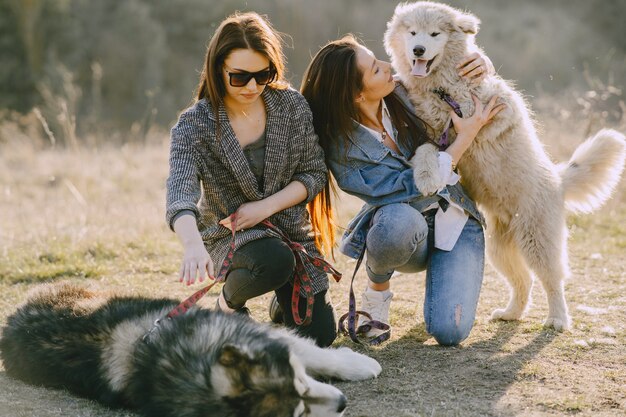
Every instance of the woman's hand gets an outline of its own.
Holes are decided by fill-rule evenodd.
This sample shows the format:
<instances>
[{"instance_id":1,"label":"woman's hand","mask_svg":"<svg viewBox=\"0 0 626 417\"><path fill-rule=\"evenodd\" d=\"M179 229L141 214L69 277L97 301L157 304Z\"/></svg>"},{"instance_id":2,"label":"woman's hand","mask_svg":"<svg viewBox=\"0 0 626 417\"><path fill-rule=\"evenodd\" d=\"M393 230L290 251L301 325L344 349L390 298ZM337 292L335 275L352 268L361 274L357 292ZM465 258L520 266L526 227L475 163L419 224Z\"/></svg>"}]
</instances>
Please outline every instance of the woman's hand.
<instances>
[{"instance_id":1,"label":"woman's hand","mask_svg":"<svg viewBox=\"0 0 626 417\"><path fill-rule=\"evenodd\" d=\"M236 211L237 217L236 226L238 232L254 226L271 216L274 212L266 199L263 200L255 201L242 204ZM232 230L232 225L230 216L219 221L219 224Z\"/></svg>"},{"instance_id":2,"label":"woman's hand","mask_svg":"<svg viewBox=\"0 0 626 417\"><path fill-rule=\"evenodd\" d=\"M452 121L457 134L457 138L446 150L452 157L454 167L463 154L474 140L481 128L490 122L502 109L506 107L506 104L502 103L497 104L498 97L494 95L486 106L483 106L476 96L472 95L475 108L474 114L470 117L466 118L460 118L451 110Z\"/></svg>"},{"instance_id":3,"label":"woman's hand","mask_svg":"<svg viewBox=\"0 0 626 417\"><path fill-rule=\"evenodd\" d=\"M199 282L203 282L207 276L212 279L214 279L214 266L210 256L206 250L203 243L193 244L185 247L183 260L179 274L179 282L185 282L187 286L193 284L197 278Z\"/></svg>"},{"instance_id":4,"label":"woman's hand","mask_svg":"<svg viewBox=\"0 0 626 417\"><path fill-rule=\"evenodd\" d=\"M482 127L490 122L506 105L502 103L497 104L498 96L493 96L485 107L476 96L472 94L472 98L475 108L473 115L466 118L461 118L452 111L450 112L453 124L457 134L457 139L461 137L472 142Z\"/></svg>"},{"instance_id":5,"label":"woman's hand","mask_svg":"<svg viewBox=\"0 0 626 417\"><path fill-rule=\"evenodd\" d=\"M466 79L472 85L477 85L487 76L495 73L495 69L492 62L488 57L477 52L475 52L465 57L463 61L457 65L458 73L461 77Z\"/></svg>"},{"instance_id":6,"label":"woman's hand","mask_svg":"<svg viewBox=\"0 0 626 417\"><path fill-rule=\"evenodd\" d=\"M183 260L179 272L179 281L184 282L188 285L193 284L197 277L201 283L208 274L209 278L213 279L214 271L213 263L209 255L204 246L203 240L198 230L195 216L190 214L183 214L175 220L173 227L183 246L184 250Z\"/></svg>"},{"instance_id":7,"label":"woman's hand","mask_svg":"<svg viewBox=\"0 0 626 417\"><path fill-rule=\"evenodd\" d=\"M307 197L308 193L306 188L303 183L297 180L293 180L284 188L276 193L261 200L244 203L236 210L237 218L237 231L243 230L254 226L278 212L294 206L304 201ZM219 221L219 224L232 230L230 216Z\"/></svg>"}]
</instances>

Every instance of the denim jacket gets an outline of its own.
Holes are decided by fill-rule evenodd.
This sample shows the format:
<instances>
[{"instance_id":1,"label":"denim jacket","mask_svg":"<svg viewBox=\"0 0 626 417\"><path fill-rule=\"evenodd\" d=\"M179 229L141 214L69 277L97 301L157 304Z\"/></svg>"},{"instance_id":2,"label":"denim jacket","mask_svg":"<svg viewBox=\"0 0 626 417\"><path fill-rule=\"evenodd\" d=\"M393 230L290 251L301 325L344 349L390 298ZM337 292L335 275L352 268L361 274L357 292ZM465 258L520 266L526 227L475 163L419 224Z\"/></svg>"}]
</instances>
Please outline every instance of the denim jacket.
<instances>
[{"instance_id":1,"label":"denim jacket","mask_svg":"<svg viewBox=\"0 0 626 417\"><path fill-rule=\"evenodd\" d=\"M358 258L363 249L373 215L378 207L396 203L407 203L421 212L434 203L438 203L445 208L450 201L454 202L460 206L470 215L483 223L483 219L472 200L468 197L460 183L445 188L435 195L425 196L416 188L413 177L413 170L408 160L412 152L398 142L399 154L385 146L364 126L354 121L354 129L346 142L343 137L338 137L334 144L327 151L326 157L329 167L339 186L342 190L363 200L365 203L355 217L349 223L340 243L340 251L351 258ZM414 109L402 84L398 84L393 92L404 102L408 109Z\"/></svg>"}]
</instances>

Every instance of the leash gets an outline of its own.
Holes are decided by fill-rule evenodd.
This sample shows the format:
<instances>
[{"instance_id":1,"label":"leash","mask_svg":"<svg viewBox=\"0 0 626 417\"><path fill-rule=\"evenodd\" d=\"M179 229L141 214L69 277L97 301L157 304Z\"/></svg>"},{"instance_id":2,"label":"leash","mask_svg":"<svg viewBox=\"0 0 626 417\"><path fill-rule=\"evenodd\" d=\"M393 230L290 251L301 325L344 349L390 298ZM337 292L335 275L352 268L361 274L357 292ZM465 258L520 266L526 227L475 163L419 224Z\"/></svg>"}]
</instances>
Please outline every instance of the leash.
<instances>
[{"instance_id":1,"label":"leash","mask_svg":"<svg viewBox=\"0 0 626 417\"><path fill-rule=\"evenodd\" d=\"M453 110L458 117L463 117L463 115L459 105L446 91L443 87L439 87L431 91L438 95L440 99L447 103ZM438 142L440 151L444 151L449 145L449 129L454 126L451 120L448 125L444 130Z\"/></svg>"},{"instance_id":2,"label":"leash","mask_svg":"<svg viewBox=\"0 0 626 417\"><path fill-rule=\"evenodd\" d=\"M341 316L339 320L339 329L343 334L347 334L354 343L363 344L357 335L365 334L373 328L379 329L385 332L367 341L368 345L378 345L390 338L391 334L391 329L389 325L377 320L373 320L370 314L364 311L356 310L356 300L353 287L355 277L364 257L365 251L365 245L357 261L351 280L349 296L349 308L348 312ZM370 319L365 323L356 329L357 318L362 315ZM348 322L347 327L345 326L346 317Z\"/></svg>"},{"instance_id":3,"label":"leash","mask_svg":"<svg viewBox=\"0 0 626 417\"><path fill-rule=\"evenodd\" d=\"M236 213L233 213L230 217L232 238L231 238L229 251L221 266L217 276L214 280L214 282L192 294L192 295L180 303L163 318L159 318L155 320L151 329L142 337L142 341L147 342L153 333L157 331L163 319L167 319L168 320L186 313L190 309L214 286L218 283L224 281L229 268L232 264L232 259L234 255L235 245L235 235L237 219L236 218Z\"/></svg>"},{"instance_id":4,"label":"leash","mask_svg":"<svg viewBox=\"0 0 626 417\"><path fill-rule=\"evenodd\" d=\"M357 272L364 258L366 250L366 245L364 244L354 269L351 280L349 295L349 308L348 312L341 316L339 320L339 329L344 335L348 335L352 341L358 344L363 344L357 336L367 334L373 327L384 332L366 342L370 345L378 345L390 338L391 334L391 327L387 324L377 320L373 320L370 314L364 311L356 310L356 300L354 292L353 285ZM356 327L357 320L359 316L367 317L369 320L357 328ZM347 326L344 324L347 318ZM373 214L372 221L373 223Z\"/></svg>"},{"instance_id":5,"label":"leash","mask_svg":"<svg viewBox=\"0 0 626 417\"><path fill-rule=\"evenodd\" d=\"M310 255L302 245L289 239L287 235L277 227L267 220L263 220L262 224L275 233L287 244L294 254L296 262L294 274L294 282L291 303L293 319L296 324L305 326L311 323L314 299L310 276L306 270L305 264L306 260L319 270L332 275L336 282L340 281L342 274L333 267L327 261L320 257ZM301 318L299 312L300 291L301 288L305 291L307 306L306 304L305 319Z\"/></svg>"},{"instance_id":6,"label":"leash","mask_svg":"<svg viewBox=\"0 0 626 417\"><path fill-rule=\"evenodd\" d=\"M304 263L308 261L315 267L323 272L332 274L334 279L338 282L342 275L326 261L320 257L310 255L302 245L289 239L287 235L267 219L260 223L265 226L287 244L294 254L296 261L294 276L294 281L291 304L295 324L305 326L310 324L312 317L314 298L310 277L306 270ZM163 318L156 319L150 330L142 337L143 342L148 341L150 337L160 326L163 319L170 319L186 313L190 309L217 283L225 281L228 271L232 265L235 249L235 232L237 228L237 217L235 212L230 216L232 237L230 243L230 248L213 283L197 291L178 305ZM300 298L299 294L301 287L305 292L307 303L304 320L299 316L299 304Z\"/></svg>"}]
</instances>

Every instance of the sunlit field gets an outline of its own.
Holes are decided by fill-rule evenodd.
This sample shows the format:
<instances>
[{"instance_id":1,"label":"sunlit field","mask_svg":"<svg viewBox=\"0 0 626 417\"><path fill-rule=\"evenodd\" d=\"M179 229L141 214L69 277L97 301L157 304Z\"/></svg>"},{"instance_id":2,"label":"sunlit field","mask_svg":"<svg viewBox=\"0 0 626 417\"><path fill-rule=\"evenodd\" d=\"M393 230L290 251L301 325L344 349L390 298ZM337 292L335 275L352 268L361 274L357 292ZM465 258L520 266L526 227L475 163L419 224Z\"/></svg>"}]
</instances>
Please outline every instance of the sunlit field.
<instances>
[{"instance_id":1,"label":"sunlit field","mask_svg":"<svg viewBox=\"0 0 626 417\"><path fill-rule=\"evenodd\" d=\"M490 311L507 303L507 286L488 264L474 331L459 348L439 348L424 330L423 319L424 274L400 274L393 277L392 288L395 294L391 313L392 339L378 348L364 348L341 336L336 343L367 352L382 363L384 371L377 380L358 383L337 383L350 400L347 416L395 416L576 415L603 416L622 415L626 406L626 276L626 181L622 181L611 201L596 214L568 218L572 276L566 285L566 295L573 319L573 329L563 334L541 328L548 309L541 285L534 286L532 307L522 322L489 322ZM152 296L187 297L193 290L179 283L176 275L181 255L181 247L164 222L164 195L167 172L168 138L166 132L151 132L143 143L118 147L108 145L105 138L98 138L92 146L80 145L69 150L18 134L0 146L0 323L5 324L6 319L37 285L65 280L79 282L92 288ZM0 416L77 416L119 417L133 414L110 410L63 392L27 386L0 373ZM593 119L563 122L549 108L537 115L546 147L556 161L564 160L595 126ZM338 284L332 283L332 298L339 314L346 311L349 280L355 262L339 254L334 263L347 276ZM340 224L345 225L361 204L351 197L342 196L338 205ZM249 302L255 320L267 321L268 295ZM199 302L208 309L215 303L216 290ZM357 294L365 287L363 270L357 276ZM3 125L5 137L15 126Z\"/></svg>"},{"instance_id":2,"label":"sunlit field","mask_svg":"<svg viewBox=\"0 0 626 417\"><path fill-rule=\"evenodd\" d=\"M181 111L194 100L209 40L224 18L236 11L254 11L266 16L282 37L287 69L285 79L297 90L312 58L325 43L352 32L381 60L389 59L382 39L399 0L138 0L116 1L57 0L0 0L0 328L38 286L66 281L117 294L184 299L201 287L182 285L177 279L183 248L165 222L165 184L168 173L169 131ZM610 417L626 416L626 182L623 177L609 202L595 213L567 218L571 275L564 285L572 321L572 330L560 334L541 325L548 311L545 294L538 281L533 287L531 304L524 318L516 322L489 321L492 310L506 306L509 297L507 284L487 262L475 325L469 337L459 347L439 347L427 333L423 321L424 273L393 275L390 340L377 347L360 346L340 335L334 345L349 347L375 357L384 368L378 379L354 383L331 381L349 398L345 417L504 417L567 416ZM471 13L482 21L475 39L502 78L510 80L531 106L544 147L555 162L567 161L575 148L604 126L626 133L626 39L624 32L626 1L437 0ZM131 411L110 409L63 391L31 386L8 377L0 359L0 417L134 417ZM330 292L338 317L347 311L349 287L355 261L338 253L330 260L345 277L337 284L332 279ZM362 205L358 200L342 193L336 201L339 227L345 227ZM247 302L255 321L268 322L269 294ZM219 285L198 302L202 308L214 308ZM367 281L363 266L354 283L358 301Z\"/></svg>"}]
</instances>

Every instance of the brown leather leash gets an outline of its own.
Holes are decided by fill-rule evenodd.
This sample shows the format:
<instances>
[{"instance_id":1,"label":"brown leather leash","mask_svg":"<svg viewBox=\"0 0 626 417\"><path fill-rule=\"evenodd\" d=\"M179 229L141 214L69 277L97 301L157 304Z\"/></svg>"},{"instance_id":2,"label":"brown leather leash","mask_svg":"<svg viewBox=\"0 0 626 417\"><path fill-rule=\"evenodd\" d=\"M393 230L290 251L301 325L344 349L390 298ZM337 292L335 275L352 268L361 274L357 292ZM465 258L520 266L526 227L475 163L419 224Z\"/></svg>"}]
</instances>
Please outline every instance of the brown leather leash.
<instances>
[{"instance_id":1,"label":"brown leather leash","mask_svg":"<svg viewBox=\"0 0 626 417\"><path fill-rule=\"evenodd\" d=\"M309 262L315 267L324 272L332 274L334 279L338 282L342 275L326 261L322 258L310 255L302 245L289 239L286 234L268 220L264 220L261 224L265 226L288 245L294 254L296 261L294 280L291 304L293 317L296 324L305 326L311 323L313 310L314 296L310 277L305 266L305 262ZM170 319L186 313L190 309L217 283L225 281L227 273L232 265L235 249L235 235L237 228L237 212L230 215L232 236L230 243L230 248L213 283L197 291L178 305L163 318L156 319L150 330L141 338L146 343L152 334L158 329L163 319ZM300 291L301 287L305 294L307 303L304 320L300 316L299 311Z\"/></svg>"}]
</instances>

